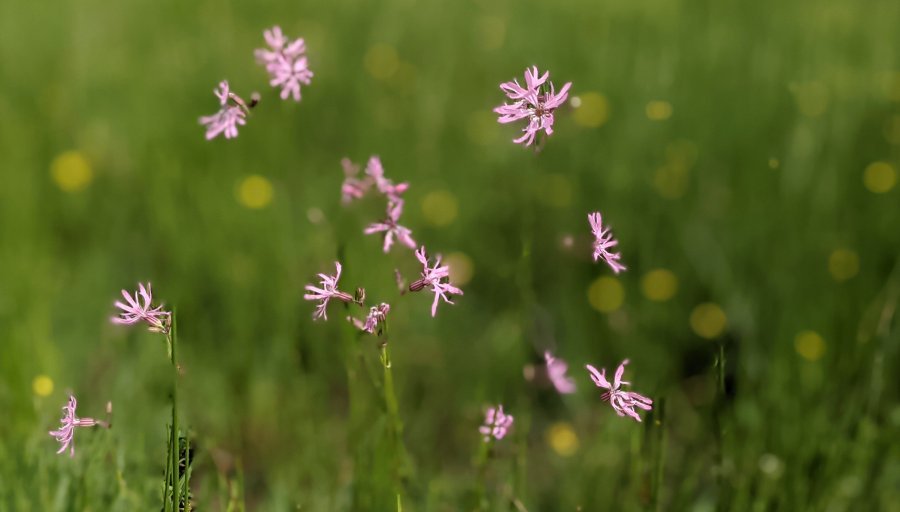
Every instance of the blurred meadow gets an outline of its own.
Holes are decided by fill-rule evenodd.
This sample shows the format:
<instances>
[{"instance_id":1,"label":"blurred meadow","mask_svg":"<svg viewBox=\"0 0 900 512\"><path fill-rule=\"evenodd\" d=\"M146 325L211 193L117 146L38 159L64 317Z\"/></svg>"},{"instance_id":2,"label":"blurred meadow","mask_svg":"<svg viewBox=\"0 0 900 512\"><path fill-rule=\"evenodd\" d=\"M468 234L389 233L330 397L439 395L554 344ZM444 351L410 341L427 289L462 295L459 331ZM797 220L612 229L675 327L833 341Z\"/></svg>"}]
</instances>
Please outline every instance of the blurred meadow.
<instances>
[{"instance_id":1,"label":"blurred meadow","mask_svg":"<svg viewBox=\"0 0 900 512\"><path fill-rule=\"evenodd\" d=\"M900 2L889 0L716 0L521 0L283 2L3 0L0 14L0 511L160 510L171 378L162 336L109 323L120 291L151 280L155 297L178 310L180 416L194 447L192 499L195 510L401 510L407 512L476 510L481 487L490 510L900 511L900 321L895 313L900 295ZM404 246L382 254L380 238L361 231L384 214L379 200L340 204L341 157L363 162L379 154L389 178L410 183L403 223L431 253L442 253L465 294L430 317L430 294L398 294L393 269L414 280L421 266ZM370 300L392 303L390 346L405 452L392 454L376 337L353 334L335 304L327 322L313 321L302 287L343 262L342 289L365 287ZM548 70L557 86L573 81L569 104L557 111L555 132L539 153L512 143L522 125L499 125L491 110L505 101L498 86L533 64ZM313 78L300 103L281 101L252 55L274 24L306 40ZM197 118L219 108L211 89L223 78L244 98L258 90L263 98L236 139L205 141ZM627 380L656 402L641 424L616 415L583 370L586 363L611 369L627 357ZM78 430L75 458L56 454L60 409L71 391L79 398L79 415L101 417L107 400L113 403L113 428ZM587 213L598 210L612 227L629 270L618 275L592 261ZM517 420L484 469L477 469L485 407L500 402ZM579 390L562 397L546 381L541 353L549 349L568 362Z\"/></svg>"}]
</instances>

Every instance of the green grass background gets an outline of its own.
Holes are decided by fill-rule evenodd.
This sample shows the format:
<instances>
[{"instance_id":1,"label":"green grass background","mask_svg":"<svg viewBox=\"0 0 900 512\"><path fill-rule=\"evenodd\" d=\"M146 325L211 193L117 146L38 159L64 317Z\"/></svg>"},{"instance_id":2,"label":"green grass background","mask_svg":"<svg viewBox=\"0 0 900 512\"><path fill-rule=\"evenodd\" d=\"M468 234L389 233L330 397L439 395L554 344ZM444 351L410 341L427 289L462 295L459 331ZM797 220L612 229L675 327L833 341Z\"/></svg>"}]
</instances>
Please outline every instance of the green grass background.
<instances>
[{"instance_id":1,"label":"green grass background","mask_svg":"<svg viewBox=\"0 0 900 512\"><path fill-rule=\"evenodd\" d=\"M517 421L484 474L490 510L900 510L897 301L900 296L900 190L875 195L863 186L864 169L874 161L900 167L900 3L887 0L756 1L673 0L216 2L57 0L37 3L3 0L0 11L0 511L156 510L160 507L170 373L161 336L109 324L118 290L149 279L157 296L178 310L182 378L179 400L197 446L193 490L197 510L323 510L397 510L380 391L366 375L380 370L373 338L348 339L336 306L327 323L313 322L302 288L342 254L344 289L365 286L371 299L391 301L391 346L408 458L403 465L403 511L471 511L479 474L473 467L484 406L501 401ZM432 252L463 253L473 265L465 295L430 319L427 294L397 296L392 269L414 278L418 266L408 250L382 254L379 241L360 230L382 214L378 201L340 206L341 156L360 161L379 154L390 177L411 182L404 221ZM510 143L518 129L495 124L491 109L503 101L498 86L536 63L558 84L573 81L572 95L603 94L609 118L599 127L584 126L570 107L558 112L556 132L539 155ZM275 24L307 41L314 78L299 104L280 101L252 56L265 28ZM625 297L619 310L601 314L588 301L588 287L610 269L590 262L587 213L595 209L613 226L629 270L619 277ZM628 356L633 387L658 401L642 425L616 417L581 367L588 362L609 368ZM244 96L257 89L263 98L236 140L206 142L196 117L216 111L212 88L224 77ZM69 391L78 395L80 415L100 417L107 399L114 404L114 428L76 432L76 457L56 456L52 430ZM522 372L548 347L570 362L580 390L564 398ZM49 172L56 156L74 149L88 161L94 177L82 191L63 192ZM726 331L711 341L691 330L689 314L704 301L719 304L729 319ZM649 301L641 292L641 276L653 268L667 268L679 279L676 295L666 302ZM237 201L238 186L251 173L270 180L275 193L268 207L250 210ZM859 272L843 282L829 274L829 256L839 248L858 255ZM811 362L797 354L795 336L811 329L824 339L824 354ZM578 437L577 451L564 457L547 440L561 421ZM683 194L665 198L657 191L658 169L674 166ZM446 226L434 222L427 205L449 195L457 213ZM398 60L371 73L372 47L393 47ZM667 120L648 119L650 101L668 101L673 111ZM53 379L53 393L41 397L31 388L39 374ZM717 353L726 356L724 394L717 390Z\"/></svg>"}]
</instances>

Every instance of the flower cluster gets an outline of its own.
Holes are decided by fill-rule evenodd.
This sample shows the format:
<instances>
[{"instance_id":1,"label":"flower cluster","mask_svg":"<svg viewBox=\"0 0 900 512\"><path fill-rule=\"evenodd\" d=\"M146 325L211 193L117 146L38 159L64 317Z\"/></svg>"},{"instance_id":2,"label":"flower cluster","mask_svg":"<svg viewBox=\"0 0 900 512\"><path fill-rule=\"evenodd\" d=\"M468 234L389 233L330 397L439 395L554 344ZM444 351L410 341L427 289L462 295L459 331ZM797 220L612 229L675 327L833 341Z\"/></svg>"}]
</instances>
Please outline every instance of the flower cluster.
<instances>
[{"instance_id":1,"label":"flower cluster","mask_svg":"<svg viewBox=\"0 0 900 512\"><path fill-rule=\"evenodd\" d=\"M372 334L377 334L377 330L386 323L387 315L390 310L390 305L386 303L382 303L378 305L370 307L370 310L364 322L352 317L348 317L348 318L354 326L363 331Z\"/></svg>"},{"instance_id":2,"label":"flower cluster","mask_svg":"<svg viewBox=\"0 0 900 512\"><path fill-rule=\"evenodd\" d=\"M113 305L121 310L119 315L111 318L112 323L129 325L144 321L151 332L156 332L168 335L171 323L171 313L163 310L163 306L152 307L152 291L150 283L145 284L139 283L139 288L132 297L126 290L120 290L127 304L117 301Z\"/></svg>"},{"instance_id":3,"label":"flower cluster","mask_svg":"<svg viewBox=\"0 0 900 512\"><path fill-rule=\"evenodd\" d=\"M543 130L547 136L553 134L554 111L566 101L571 82L566 83L557 93L552 82L548 82L549 72L540 75L537 66L525 70L525 86L523 87L515 80L501 84L500 88L513 103L506 103L494 109L494 112L500 115L498 121L504 124L524 119L528 121L523 131L523 135L512 142L528 145L533 144L538 133Z\"/></svg>"},{"instance_id":4,"label":"flower cluster","mask_svg":"<svg viewBox=\"0 0 900 512\"><path fill-rule=\"evenodd\" d=\"M609 227L603 228L601 215L598 211L588 215L589 222L595 239L593 243L593 258L595 262L601 259L607 263L616 274L627 268L619 262L622 254L609 251L619 243L614 239Z\"/></svg>"},{"instance_id":5,"label":"flower cluster","mask_svg":"<svg viewBox=\"0 0 900 512\"><path fill-rule=\"evenodd\" d=\"M214 91L220 102L220 110L213 115L200 117L199 123L206 126L206 139L210 140L222 133L226 139L237 137L239 125L243 126L246 122L246 116L251 108L259 101L254 95L249 105L239 96L231 91L227 80L223 80Z\"/></svg>"},{"instance_id":6,"label":"flower cluster","mask_svg":"<svg viewBox=\"0 0 900 512\"><path fill-rule=\"evenodd\" d=\"M651 410L652 400L635 392L625 391L621 389L621 385L630 385L630 383L621 380L625 366L630 362L626 359L617 367L612 384L607 380L605 374L605 368L599 371L589 363L586 367L590 373L592 379L598 387L608 390L600 397L604 400L608 401L619 416L628 416L641 423L641 418L635 410L635 407L645 410Z\"/></svg>"},{"instance_id":7,"label":"flower cluster","mask_svg":"<svg viewBox=\"0 0 900 512\"><path fill-rule=\"evenodd\" d=\"M463 291L449 283L449 266L441 266L441 255L437 256L433 267L429 266L428 259L424 245L420 249L415 252L416 257L423 266L421 274L421 278L410 284L409 290L413 292L420 291L426 287L431 287L431 290L434 294L434 298L431 311L433 317L435 316L438 305L440 299L449 304L453 304L449 297L452 295L463 295Z\"/></svg>"},{"instance_id":8,"label":"flower cluster","mask_svg":"<svg viewBox=\"0 0 900 512\"><path fill-rule=\"evenodd\" d=\"M364 234L384 233L383 252L388 253L393 244L395 239L410 249L415 249L417 245L411 234L411 230L399 224L399 218L403 211L404 203L402 195L409 187L407 182L396 184L391 180L385 177L383 166L378 156L371 156L366 166L365 177L358 179L359 166L354 164L347 158L342 159L341 163L345 174L345 178L341 188L342 200L345 204L364 197L371 190L375 190L387 199L386 218L382 221L373 223L364 229Z\"/></svg>"},{"instance_id":9,"label":"flower cluster","mask_svg":"<svg viewBox=\"0 0 900 512\"><path fill-rule=\"evenodd\" d=\"M57 430L48 433L57 440L61 445L57 453L62 453L68 448L70 452L70 457L74 457L74 435L76 427L88 427L101 426L109 428L109 424L100 420L96 420L92 418L78 418L76 415L76 409L77 403L74 395L70 395L68 402L63 408L64 414L61 420L62 426Z\"/></svg>"},{"instance_id":10,"label":"flower cluster","mask_svg":"<svg viewBox=\"0 0 900 512\"><path fill-rule=\"evenodd\" d=\"M479 428L479 432L484 436L484 441L487 442L492 439L500 440L506 436L514 421L514 417L504 413L502 404L495 407L489 407L486 412L484 424Z\"/></svg>"},{"instance_id":11,"label":"flower cluster","mask_svg":"<svg viewBox=\"0 0 900 512\"><path fill-rule=\"evenodd\" d=\"M255 50L255 55L258 62L265 67L270 76L270 85L274 87L282 87L280 96L284 101L290 97L299 102L301 98L300 86L310 84L313 73L309 68L304 39L300 38L292 41L283 34L279 26L275 26L270 29L264 31L264 38L269 47Z\"/></svg>"}]
</instances>

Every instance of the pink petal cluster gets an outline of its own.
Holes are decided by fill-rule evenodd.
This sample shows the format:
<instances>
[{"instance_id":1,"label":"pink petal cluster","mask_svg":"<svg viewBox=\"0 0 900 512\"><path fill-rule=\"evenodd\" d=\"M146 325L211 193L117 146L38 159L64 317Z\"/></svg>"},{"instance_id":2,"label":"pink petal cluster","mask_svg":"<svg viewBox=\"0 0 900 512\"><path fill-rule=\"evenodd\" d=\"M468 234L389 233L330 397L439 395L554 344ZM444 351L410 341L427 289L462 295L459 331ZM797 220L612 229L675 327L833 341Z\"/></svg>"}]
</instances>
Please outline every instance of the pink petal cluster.
<instances>
[{"instance_id":1,"label":"pink petal cluster","mask_svg":"<svg viewBox=\"0 0 900 512\"><path fill-rule=\"evenodd\" d=\"M140 282L138 291L132 296L125 290L120 290L127 304L117 301L113 305L121 310L119 315L111 318L112 323L130 325L143 321L148 324L148 329L152 332L168 334L171 320L171 313L163 310L163 306L152 307L152 292L151 285L148 281L146 286Z\"/></svg>"},{"instance_id":2,"label":"pink petal cluster","mask_svg":"<svg viewBox=\"0 0 900 512\"><path fill-rule=\"evenodd\" d=\"M70 452L70 457L74 457L74 433L76 427L92 427L103 423L91 418L77 418L76 414L76 398L71 394L67 404L62 407L64 414L61 420L62 426L57 430L48 432L62 445L57 452L58 454L63 452L68 448Z\"/></svg>"},{"instance_id":3,"label":"pink petal cluster","mask_svg":"<svg viewBox=\"0 0 900 512\"><path fill-rule=\"evenodd\" d=\"M432 318L436 315L437 307L440 299L449 304L454 304L447 295L463 295L463 291L449 283L449 266L440 266L441 258L439 254L433 267L429 267L428 260L424 245L420 249L415 252L416 258L422 263L423 267L421 274L421 278L409 285L409 290L415 292L419 291L428 286L430 286L435 295L432 307Z\"/></svg>"},{"instance_id":4,"label":"pink petal cluster","mask_svg":"<svg viewBox=\"0 0 900 512\"><path fill-rule=\"evenodd\" d=\"M394 242L395 236L400 243L412 249L416 249L416 243L411 236L411 230L398 224L399 218L402 213L403 207L403 200L395 202L389 200L387 206L387 218L381 222L377 222L370 225L364 229L364 234L384 233L384 239L383 250L386 254L390 249Z\"/></svg>"},{"instance_id":5,"label":"pink petal cluster","mask_svg":"<svg viewBox=\"0 0 900 512\"><path fill-rule=\"evenodd\" d=\"M523 130L524 134L513 141L527 146L533 144L536 136L542 129L549 137L553 132L554 112L567 98L571 82L566 83L557 93L552 82L548 82L549 72L540 75L537 66L525 70L525 87L521 86L516 80L500 84L501 89L512 103L506 103L494 109L494 112L500 115L498 121L503 124L525 119L529 121Z\"/></svg>"},{"instance_id":6,"label":"pink petal cluster","mask_svg":"<svg viewBox=\"0 0 900 512\"><path fill-rule=\"evenodd\" d=\"M313 315L314 319L322 318L327 320L327 305L332 298L348 303L354 301L353 297L348 294L337 289L342 267L339 262L335 262L336 272L334 277L323 273L318 274L320 280L321 287L317 287L312 285L306 285L305 288L309 293L304 294L304 300L316 300L320 301Z\"/></svg>"},{"instance_id":7,"label":"pink petal cluster","mask_svg":"<svg viewBox=\"0 0 900 512\"><path fill-rule=\"evenodd\" d=\"M301 100L300 85L310 85L313 72L309 70L304 39L300 38L292 41L283 34L279 26L275 26L270 29L264 31L264 37L269 48L258 49L254 52L258 62L263 65L270 76L270 85L274 87L282 87L280 96L284 101L291 95L296 102Z\"/></svg>"},{"instance_id":8,"label":"pink petal cluster","mask_svg":"<svg viewBox=\"0 0 900 512\"><path fill-rule=\"evenodd\" d=\"M487 410L484 424L479 428L479 432L484 436L484 442L489 442L492 438L499 440L506 436L513 423L514 419L512 415L508 415L504 413L502 404L495 407L491 407Z\"/></svg>"},{"instance_id":9,"label":"pink petal cluster","mask_svg":"<svg viewBox=\"0 0 900 512\"><path fill-rule=\"evenodd\" d=\"M607 263L616 274L623 270L627 268L619 262L622 254L609 251L619 243L614 239L610 228L603 228L601 215L599 212L589 213L588 217L595 240L593 243L593 258L595 262L601 259Z\"/></svg>"},{"instance_id":10,"label":"pink petal cluster","mask_svg":"<svg viewBox=\"0 0 900 512\"><path fill-rule=\"evenodd\" d=\"M361 321L355 318L350 318L351 322L358 328L361 330L371 334L375 334L377 326L385 324L390 307L388 303L382 303L377 306L372 306L364 322Z\"/></svg>"},{"instance_id":11,"label":"pink petal cluster","mask_svg":"<svg viewBox=\"0 0 900 512\"><path fill-rule=\"evenodd\" d=\"M576 388L575 381L571 378L566 376L567 370L567 363L560 359L554 357L548 350L544 355L546 363L548 377L551 382L557 391L562 394L570 394L574 392Z\"/></svg>"},{"instance_id":12,"label":"pink petal cluster","mask_svg":"<svg viewBox=\"0 0 900 512\"><path fill-rule=\"evenodd\" d=\"M652 409L652 400L644 396L634 392L626 391L620 389L622 385L630 385L630 383L621 380L625 366L630 362L626 359L618 366L612 384L605 378L605 369L599 371L591 365L586 365L587 370L589 371L593 380L597 386L606 389L601 398L606 401L608 401L619 416L628 416L641 423L641 418L635 410L636 407L648 411Z\"/></svg>"},{"instance_id":13,"label":"pink petal cluster","mask_svg":"<svg viewBox=\"0 0 900 512\"><path fill-rule=\"evenodd\" d=\"M389 201L395 204L402 202L402 194L410 187L406 182L395 184L389 179L385 177L383 166L378 156L371 156L368 160L363 178L358 178L359 167L347 158L342 158L341 163L346 177L341 187L343 203L348 203L355 199L361 199L374 187L381 194L387 197Z\"/></svg>"},{"instance_id":14,"label":"pink petal cluster","mask_svg":"<svg viewBox=\"0 0 900 512\"><path fill-rule=\"evenodd\" d=\"M237 137L238 133L237 125L245 125L246 121L247 108L245 103L235 94L231 92L227 80L223 80L213 92L220 99L220 110L213 115L200 117L199 122L206 127L205 139L210 140L223 133L226 139Z\"/></svg>"}]
</instances>

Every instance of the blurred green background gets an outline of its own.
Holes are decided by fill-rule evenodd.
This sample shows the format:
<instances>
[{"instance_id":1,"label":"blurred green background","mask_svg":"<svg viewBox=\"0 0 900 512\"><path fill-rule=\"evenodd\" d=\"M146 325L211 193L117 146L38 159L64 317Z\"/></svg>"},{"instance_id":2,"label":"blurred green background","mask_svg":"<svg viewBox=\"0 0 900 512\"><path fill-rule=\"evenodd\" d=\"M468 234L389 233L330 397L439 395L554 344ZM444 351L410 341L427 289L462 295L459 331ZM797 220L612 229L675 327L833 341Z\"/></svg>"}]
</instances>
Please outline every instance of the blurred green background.
<instances>
[{"instance_id":1,"label":"blurred green background","mask_svg":"<svg viewBox=\"0 0 900 512\"><path fill-rule=\"evenodd\" d=\"M391 346L406 448L403 511L471 511L477 482L484 481L491 510L900 510L900 424L897 303L900 296L900 41L898 1L530 0L258 2L95 1L3 2L0 6L0 511L155 510L160 507L170 375L161 336L109 324L118 290L151 280L157 298L178 309L182 377L179 400L196 445L194 505L204 510L395 510L375 338L348 336L335 305L327 322L313 322L302 288L341 256L344 288L366 287L370 300L391 302ZM384 215L380 200L340 206L341 157L362 161L380 154L388 176L411 184L403 221L431 252L443 252L465 294L430 318L430 295L397 293L393 268L414 279L419 265L403 247L383 255L379 237L362 235L362 227ZM540 154L512 144L519 126L499 125L491 109L504 101L498 86L536 63L558 85L571 80L573 103L558 111L556 131ZM273 24L306 41L314 78L299 104L281 101L252 56ZM634 389L656 399L656 409L640 424L616 416L582 368L585 362L611 369L627 356ZM206 142L196 119L218 109L211 89L223 78L244 98L257 89L263 98L237 139ZM100 417L107 399L114 404L114 428L77 431L75 459L55 454L54 430L69 391L79 396L79 415ZM591 260L587 212L596 210L613 226L629 270L617 277ZM517 422L482 475L474 469L484 408L501 401ZM568 361L580 389L560 398L542 375L540 354L549 348Z\"/></svg>"}]
</instances>

